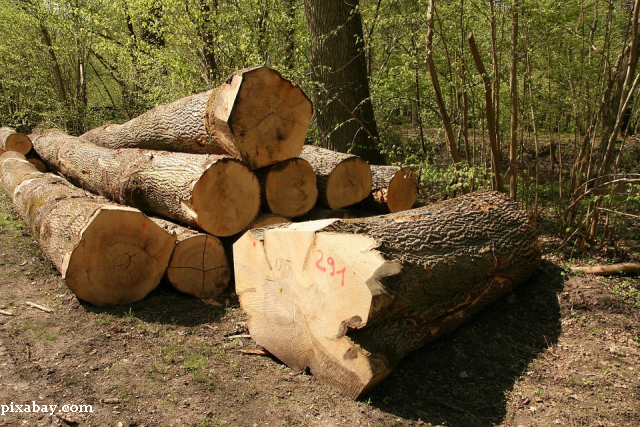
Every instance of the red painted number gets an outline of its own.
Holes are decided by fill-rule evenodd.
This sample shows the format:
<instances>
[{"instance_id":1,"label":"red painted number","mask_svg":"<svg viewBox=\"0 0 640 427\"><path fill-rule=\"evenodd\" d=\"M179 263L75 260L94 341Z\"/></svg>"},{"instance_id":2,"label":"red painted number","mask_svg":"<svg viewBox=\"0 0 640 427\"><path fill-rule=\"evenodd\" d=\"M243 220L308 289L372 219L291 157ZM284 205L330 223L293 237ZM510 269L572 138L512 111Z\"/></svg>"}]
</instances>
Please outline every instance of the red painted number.
<instances>
[{"instance_id":1,"label":"red painted number","mask_svg":"<svg viewBox=\"0 0 640 427\"><path fill-rule=\"evenodd\" d=\"M326 268L321 266L320 263L323 259L323 253L321 250L317 250L317 251L320 255L320 257L317 261L316 263L316 267L323 272L327 271L326 270Z\"/></svg>"},{"instance_id":2,"label":"red painted number","mask_svg":"<svg viewBox=\"0 0 640 427\"><path fill-rule=\"evenodd\" d=\"M344 278L346 271L346 267L336 271L335 261L332 257L328 257L326 262L331 268L329 275L333 277L337 274L341 276L341 286L344 286ZM327 268L321 265L321 263L324 259L324 253L320 250L316 250L319 254L319 258L316 263L316 268L323 272L327 272Z\"/></svg>"}]
</instances>

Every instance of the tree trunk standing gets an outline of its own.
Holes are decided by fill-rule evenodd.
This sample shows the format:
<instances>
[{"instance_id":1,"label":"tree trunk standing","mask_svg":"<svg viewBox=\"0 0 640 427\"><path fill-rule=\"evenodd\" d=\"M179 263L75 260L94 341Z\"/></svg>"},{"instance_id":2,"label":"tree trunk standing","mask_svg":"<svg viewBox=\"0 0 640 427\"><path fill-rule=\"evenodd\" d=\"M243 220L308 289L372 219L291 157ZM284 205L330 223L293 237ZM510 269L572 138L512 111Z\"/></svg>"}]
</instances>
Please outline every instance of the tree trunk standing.
<instances>
[{"instance_id":1,"label":"tree trunk standing","mask_svg":"<svg viewBox=\"0 0 640 427\"><path fill-rule=\"evenodd\" d=\"M341 0L305 0L305 11L311 43L312 78L319 83L316 106L318 111L316 118L318 128L322 136L322 144L327 148L345 153L349 151L374 164L385 164L385 160L377 146L378 133L370 96L361 17L359 9L359 0L348 2Z\"/></svg>"},{"instance_id":2,"label":"tree trunk standing","mask_svg":"<svg viewBox=\"0 0 640 427\"><path fill-rule=\"evenodd\" d=\"M384 379L409 352L460 326L469 316L525 281L537 267L541 253L535 230L527 214L505 195L495 192L483 192L462 196L419 209L365 219L315 221L248 232L234 246L236 288L242 308L248 314L248 327L253 339L293 369L304 370L307 366L318 379L330 384L349 397L356 398Z\"/></svg>"},{"instance_id":3,"label":"tree trunk standing","mask_svg":"<svg viewBox=\"0 0 640 427\"><path fill-rule=\"evenodd\" d=\"M218 59L216 41L217 36L214 24L214 18L218 13L218 0L200 0L200 8L201 12L197 18L191 18L198 22L199 33L202 41L203 64L205 71L206 83L210 88L213 81L218 81L220 77L219 64L220 60Z\"/></svg>"},{"instance_id":4,"label":"tree trunk standing","mask_svg":"<svg viewBox=\"0 0 640 427\"><path fill-rule=\"evenodd\" d=\"M510 122L510 197L516 201L517 191L518 170L517 157L518 102L517 67L518 62L517 51L518 25L518 19L519 7L518 0L513 0L512 5L512 22L511 45L510 80L511 113Z\"/></svg>"}]
</instances>

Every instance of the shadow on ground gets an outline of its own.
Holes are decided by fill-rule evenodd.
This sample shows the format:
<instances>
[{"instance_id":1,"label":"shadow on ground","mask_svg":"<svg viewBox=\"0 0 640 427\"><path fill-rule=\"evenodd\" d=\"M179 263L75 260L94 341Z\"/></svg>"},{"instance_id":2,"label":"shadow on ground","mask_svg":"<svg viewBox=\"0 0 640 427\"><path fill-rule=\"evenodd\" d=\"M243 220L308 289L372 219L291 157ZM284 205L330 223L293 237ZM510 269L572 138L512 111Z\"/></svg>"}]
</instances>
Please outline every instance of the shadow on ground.
<instances>
[{"instance_id":1,"label":"shadow on ground","mask_svg":"<svg viewBox=\"0 0 640 427\"><path fill-rule=\"evenodd\" d=\"M238 298L229 290L234 288L230 284L226 292L218 297L217 302L211 301L209 302L183 294L173 289L165 279L151 294L142 300L134 303L100 307L87 303L81 302L84 309L90 313L104 313L120 317L134 317L145 322L189 327L218 322L222 315L224 315L227 308L239 308Z\"/></svg>"},{"instance_id":2,"label":"shadow on ground","mask_svg":"<svg viewBox=\"0 0 640 427\"><path fill-rule=\"evenodd\" d=\"M490 426L501 423L507 412L507 397L519 377L526 374L528 365L542 351L557 342L561 329L561 315L557 295L563 288L564 277L560 268L549 262L543 262L531 279L508 295L480 312L457 331L414 352L404 359L388 379L364 399L384 411L406 419L455 427Z\"/></svg>"}]
</instances>

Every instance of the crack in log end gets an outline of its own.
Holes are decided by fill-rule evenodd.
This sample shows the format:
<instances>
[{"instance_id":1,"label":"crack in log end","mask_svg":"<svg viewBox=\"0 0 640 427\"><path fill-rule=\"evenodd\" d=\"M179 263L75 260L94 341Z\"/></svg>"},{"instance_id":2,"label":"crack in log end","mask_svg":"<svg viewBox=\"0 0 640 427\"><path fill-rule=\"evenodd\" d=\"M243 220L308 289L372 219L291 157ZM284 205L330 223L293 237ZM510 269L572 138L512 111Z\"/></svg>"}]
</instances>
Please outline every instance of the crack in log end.
<instances>
[{"instance_id":1,"label":"crack in log end","mask_svg":"<svg viewBox=\"0 0 640 427\"><path fill-rule=\"evenodd\" d=\"M358 352L354 347L350 348L343 354L343 360L347 361L350 360L356 359L358 356Z\"/></svg>"},{"instance_id":2,"label":"crack in log end","mask_svg":"<svg viewBox=\"0 0 640 427\"><path fill-rule=\"evenodd\" d=\"M354 316L349 319L342 321L339 326L338 333L335 338L340 338L344 336L351 330L357 329L363 326L362 318L359 316Z\"/></svg>"}]
</instances>

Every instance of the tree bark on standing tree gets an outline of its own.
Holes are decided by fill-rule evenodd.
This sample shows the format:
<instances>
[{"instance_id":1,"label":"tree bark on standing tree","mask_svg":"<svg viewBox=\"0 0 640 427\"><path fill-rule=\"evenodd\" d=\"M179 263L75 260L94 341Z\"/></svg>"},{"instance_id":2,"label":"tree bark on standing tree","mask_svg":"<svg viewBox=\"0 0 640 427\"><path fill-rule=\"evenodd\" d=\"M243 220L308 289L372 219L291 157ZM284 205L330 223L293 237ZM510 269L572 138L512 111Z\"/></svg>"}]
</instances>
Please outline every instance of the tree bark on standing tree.
<instances>
[{"instance_id":1,"label":"tree bark on standing tree","mask_svg":"<svg viewBox=\"0 0 640 427\"><path fill-rule=\"evenodd\" d=\"M356 154L372 164L384 164L385 160L377 146L378 134L370 95L363 35L362 21L359 9L359 0L350 1L340 0L305 0L305 12L311 43L311 52L312 76L319 86L316 102L318 113L316 117L317 125L322 137L322 145L331 150Z\"/></svg>"}]
</instances>

